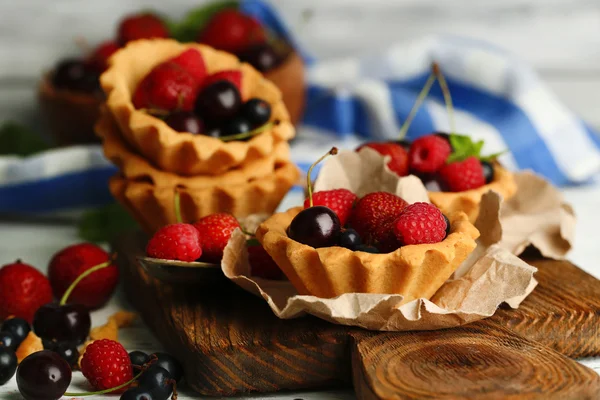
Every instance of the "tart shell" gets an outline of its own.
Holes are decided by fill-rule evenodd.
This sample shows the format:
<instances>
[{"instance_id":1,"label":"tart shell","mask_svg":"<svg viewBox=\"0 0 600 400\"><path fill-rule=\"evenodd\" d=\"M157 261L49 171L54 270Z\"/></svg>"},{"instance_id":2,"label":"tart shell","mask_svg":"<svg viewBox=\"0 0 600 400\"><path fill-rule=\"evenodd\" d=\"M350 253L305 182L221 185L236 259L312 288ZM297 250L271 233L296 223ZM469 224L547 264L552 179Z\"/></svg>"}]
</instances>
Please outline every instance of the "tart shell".
<instances>
[{"instance_id":1,"label":"tart shell","mask_svg":"<svg viewBox=\"0 0 600 400\"><path fill-rule=\"evenodd\" d=\"M374 254L351 250L337 246L317 249L297 242L288 237L286 230L293 218L301 211L303 207L296 207L282 213L275 214L260 225L256 232L257 238L282 270L300 295L311 295L323 298L332 298L345 293L361 293L400 294L404 296L403 303L419 298L430 299L441 286L476 247L475 239L479 236L479 232L468 220L467 216L461 212L450 215L451 233L440 243L404 246L388 254Z\"/></svg>"},{"instance_id":2,"label":"tart shell","mask_svg":"<svg viewBox=\"0 0 600 400\"><path fill-rule=\"evenodd\" d=\"M213 49L205 45L192 43L185 44L169 39L151 39L132 42L114 54L109 61L109 67L101 77L101 84L107 98L106 105L119 127L125 140L138 152L162 170L183 175L195 175L199 174L218 175L245 163L271 154L278 143L292 139L295 135L295 131L284 103L279 89L248 64L242 63L233 55ZM163 121L141 110L135 109L131 100L138 83L158 64L177 55L190 48L196 48L202 55L209 74L228 69L240 69L242 73L242 98L246 100L252 97L258 97L270 103L272 110L271 120L280 122L245 142L239 141L224 142L217 138L201 135L182 135L172 129Z\"/></svg>"}]
</instances>

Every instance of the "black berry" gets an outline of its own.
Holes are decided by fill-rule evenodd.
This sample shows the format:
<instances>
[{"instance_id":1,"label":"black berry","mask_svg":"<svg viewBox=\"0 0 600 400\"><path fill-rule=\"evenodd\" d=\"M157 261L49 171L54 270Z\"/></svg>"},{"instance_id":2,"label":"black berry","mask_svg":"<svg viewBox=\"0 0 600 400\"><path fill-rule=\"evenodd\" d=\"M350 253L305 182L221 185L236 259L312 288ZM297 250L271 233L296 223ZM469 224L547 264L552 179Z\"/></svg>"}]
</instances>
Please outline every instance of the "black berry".
<instances>
[{"instance_id":1,"label":"black berry","mask_svg":"<svg viewBox=\"0 0 600 400\"><path fill-rule=\"evenodd\" d=\"M221 134L224 136L234 135L248 132L252 130L252 125L247 119L243 117L237 116L225 122L222 128Z\"/></svg>"},{"instance_id":2,"label":"black berry","mask_svg":"<svg viewBox=\"0 0 600 400\"><path fill-rule=\"evenodd\" d=\"M173 385L175 381L168 371L159 365L154 364L147 369L138 380L140 387L150 391L153 395L153 399L158 400L167 400L173 391Z\"/></svg>"},{"instance_id":3,"label":"black berry","mask_svg":"<svg viewBox=\"0 0 600 400\"><path fill-rule=\"evenodd\" d=\"M196 100L195 107L196 113L202 116L207 121L213 122L226 120L234 117L241 107L241 96L236 86L232 83L226 80L220 80L204 88L199 94Z\"/></svg>"},{"instance_id":4,"label":"black berry","mask_svg":"<svg viewBox=\"0 0 600 400\"><path fill-rule=\"evenodd\" d=\"M27 336L31 329L29 323L25 320L21 318L12 318L5 321L2 325L0 330L12 333L13 336L16 341L17 348Z\"/></svg>"},{"instance_id":5,"label":"black berry","mask_svg":"<svg viewBox=\"0 0 600 400\"><path fill-rule=\"evenodd\" d=\"M79 357L79 352L76 344L72 342L62 342L56 344L51 350L55 352L62 358L71 366L73 366L77 364Z\"/></svg>"},{"instance_id":6,"label":"black berry","mask_svg":"<svg viewBox=\"0 0 600 400\"><path fill-rule=\"evenodd\" d=\"M224 135L220 126L210 126L206 128L206 129L203 133L204 135L212 137L219 138Z\"/></svg>"},{"instance_id":7,"label":"black berry","mask_svg":"<svg viewBox=\"0 0 600 400\"><path fill-rule=\"evenodd\" d=\"M291 239L306 245L316 248L333 246L337 244L341 228L341 225L337 214L327 207L323 206L314 206L302 210L297 214L291 222L288 228L288 234Z\"/></svg>"},{"instance_id":8,"label":"black berry","mask_svg":"<svg viewBox=\"0 0 600 400\"><path fill-rule=\"evenodd\" d=\"M68 304L61 306L52 302L41 307L35 312L33 323L34 332L41 338L58 342L73 342L80 344L84 342L89 334L91 324L91 320L89 312L84 306L77 304Z\"/></svg>"},{"instance_id":9,"label":"black berry","mask_svg":"<svg viewBox=\"0 0 600 400\"><path fill-rule=\"evenodd\" d=\"M245 103L242 107L241 113L251 124L253 128L261 126L268 122L271 117L271 107L269 103L264 100L257 98L252 98Z\"/></svg>"},{"instance_id":10,"label":"black berry","mask_svg":"<svg viewBox=\"0 0 600 400\"><path fill-rule=\"evenodd\" d=\"M5 348L10 349L14 351L18 348L17 341L11 332L4 331L0 331L0 348L4 347Z\"/></svg>"},{"instance_id":11,"label":"black berry","mask_svg":"<svg viewBox=\"0 0 600 400\"><path fill-rule=\"evenodd\" d=\"M267 72L280 64L284 60L275 50L272 46L267 43L261 43L249 47L238 54L241 61L249 63L258 70L262 72Z\"/></svg>"},{"instance_id":12,"label":"black berry","mask_svg":"<svg viewBox=\"0 0 600 400\"><path fill-rule=\"evenodd\" d=\"M185 132L193 134L199 134L203 133L205 129L203 120L191 112L186 112L182 111L180 112L176 112L171 114L165 119L165 123L170 127L176 131L181 132Z\"/></svg>"},{"instance_id":13,"label":"black berry","mask_svg":"<svg viewBox=\"0 0 600 400\"><path fill-rule=\"evenodd\" d=\"M358 246L362 244L362 241L358 233L353 229L346 229L341 232L339 239L339 246L347 248L351 250L355 250Z\"/></svg>"},{"instance_id":14,"label":"black berry","mask_svg":"<svg viewBox=\"0 0 600 400\"><path fill-rule=\"evenodd\" d=\"M93 94L101 91L99 80L99 75L98 71L79 60L70 59L60 62L56 67L52 76L52 83L56 88L81 92Z\"/></svg>"},{"instance_id":15,"label":"black berry","mask_svg":"<svg viewBox=\"0 0 600 400\"><path fill-rule=\"evenodd\" d=\"M449 235L451 226L450 223L450 222L446 215L443 214L444 220L445 218L446 226L446 232L445 230L446 238Z\"/></svg>"},{"instance_id":16,"label":"black berry","mask_svg":"<svg viewBox=\"0 0 600 400\"><path fill-rule=\"evenodd\" d=\"M357 245L356 251L360 251L370 253L376 254L381 252L376 248L368 245L363 244L358 246Z\"/></svg>"},{"instance_id":17,"label":"black berry","mask_svg":"<svg viewBox=\"0 0 600 400\"><path fill-rule=\"evenodd\" d=\"M72 375L71 369L66 361L61 358L57 353L46 350L33 353L24 359L18 367L16 376L18 389L25 400L56 400L63 396L71 381Z\"/></svg>"},{"instance_id":18,"label":"black berry","mask_svg":"<svg viewBox=\"0 0 600 400\"><path fill-rule=\"evenodd\" d=\"M129 353L129 357L131 361L132 365L141 366L142 366L147 363L150 359L149 355L141 351L133 351Z\"/></svg>"},{"instance_id":19,"label":"black berry","mask_svg":"<svg viewBox=\"0 0 600 400\"><path fill-rule=\"evenodd\" d=\"M4 348L0 347L0 386L8 382L14 375L17 368L17 358L14 351L8 348Z\"/></svg>"},{"instance_id":20,"label":"black berry","mask_svg":"<svg viewBox=\"0 0 600 400\"><path fill-rule=\"evenodd\" d=\"M120 400L157 400L149 389L140 387L133 387L124 392L120 397Z\"/></svg>"},{"instance_id":21,"label":"black berry","mask_svg":"<svg viewBox=\"0 0 600 400\"><path fill-rule=\"evenodd\" d=\"M494 169L493 164L487 161L481 161L481 164L486 183L491 183L494 179Z\"/></svg>"},{"instance_id":22,"label":"black berry","mask_svg":"<svg viewBox=\"0 0 600 400\"><path fill-rule=\"evenodd\" d=\"M174 379L178 382L182 379L184 375L184 371L182 366L178 360L169 354L161 352L158 352L153 354L158 360L153 364L161 367L165 369L171 376Z\"/></svg>"}]
</instances>

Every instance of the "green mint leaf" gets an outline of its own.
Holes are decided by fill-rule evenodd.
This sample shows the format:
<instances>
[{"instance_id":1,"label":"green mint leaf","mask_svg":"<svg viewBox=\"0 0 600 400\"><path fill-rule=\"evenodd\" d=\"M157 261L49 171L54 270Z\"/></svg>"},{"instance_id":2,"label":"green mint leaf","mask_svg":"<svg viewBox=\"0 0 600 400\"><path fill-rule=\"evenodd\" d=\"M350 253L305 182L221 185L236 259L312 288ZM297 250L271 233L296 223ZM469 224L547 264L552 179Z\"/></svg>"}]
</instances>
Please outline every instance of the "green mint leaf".
<instances>
[{"instance_id":1,"label":"green mint leaf","mask_svg":"<svg viewBox=\"0 0 600 400\"><path fill-rule=\"evenodd\" d=\"M481 153L481 151L484 145L484 141L482 139L474 144L474 155L478 156L479 157Z\"/></svg>"},{"instance_id":2,"label":"green mint leaf","mask_svg":"<svg viewBox=\"0 0 600 400\"><path fill-rule=\"evenodd\" d=\"M213 2L203 6L190 10L182 20L178 22L170 21L166 21L173 38L181 42L192 42L196 41L198 34L208 21L217 13L225 9L232 8L238 8L238 1L225 0L218 2Z\"/></svg>"},{"instance_id":3,"label":"green mint leaf","mask_svg":"<svg viewBox=\"0 0 600 400\"><path fill-rule=\"evenodd\" d=\"M500 156L506 153L508 153L508 150L505 150L500 152L494 153L490 155L480 157L478 158L482 161L492 161L499 157Z\"/></svg>"},{"instance_id":4,"label":"green mint leaf","mask_svg":"<svg viewBox=\"0 0 600 400\"><path fill-rule=\"evenodd\" d=\"M114 203L86 212L78 224L78 235L84 240L91 242L109 242L117 237L117 235L125 231L137 229L138 225L130 215L118 203Z\"/></svg>"},{"instance_id":5,"label":"green mint leaf","mask_svg":"<svg viewBox=\"0 0 600 400\"><path fill-rule=\"evenodd\" d=\"M44 151L51 147L44 141L40 135L26 127L15 122L9 121L0 126L0 155L8 155L27 156Z\"/></svg>"}]
</instances>

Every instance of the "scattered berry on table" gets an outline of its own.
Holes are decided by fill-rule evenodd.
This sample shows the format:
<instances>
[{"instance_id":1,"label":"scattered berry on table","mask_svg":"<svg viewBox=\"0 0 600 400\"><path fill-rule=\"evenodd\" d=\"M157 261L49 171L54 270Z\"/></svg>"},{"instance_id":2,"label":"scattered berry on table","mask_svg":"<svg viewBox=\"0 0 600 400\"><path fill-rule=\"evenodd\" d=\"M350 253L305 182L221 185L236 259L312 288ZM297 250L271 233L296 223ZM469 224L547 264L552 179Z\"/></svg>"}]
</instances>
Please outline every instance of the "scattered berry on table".
<instances>
[{"instance_id":1,"label":"scattered berry on table","mask_svg":"<svg viewBox=\"0 0 600 400\"><path fill-rule=\"evenodd\" d=\"M71 381L72 375L71 369L66 361L61 358L57 353L46 350L33 353L24 359L17 368L17 384L20 394L27 400L56 400L62 397L66 391Z\"/></svg>"},{"instance_id":2,"label":"scattered berry on table","mask_svg":"<svg viewBox=\"0 0 600 400\"><path fill-rule=\"evenodd\" d=\"M17 347L21 344L31 330L29 323L25 320L21 318L11 318L4 321L0 329L2 331L11 332L16 341Z\"/></svg>"},{"instance_id":3,"label":"scattered berry on table","mask_svg":"<svg viewBox=\"0 0 600 400\"><path fill-rule=\"evenodd\" d=\"M202 218L192 225L197 230L202 248L202 261L214 263L219 263L223 256L223 252L230 238L232 233L235 229L241 227L236 218L227 213L216 213Z\"/></svg>"},{"instance_id":4,"label":"scattered berry on table","mask_svg":"<svg viewBox=\"0 0 600 400\"><path fill-rule=\"evenodd\" d=\"M143 372L140 378L138 378L139 387L150 391L154 400L167 400L173 391L175 380L168 371L159 365L153 364L147 370Z\"/></svg>"},{"instance_id":5,"label":"scattered berry on table","mask_svg":"<svg viewBox=\"0 0 600 400\"><path fill-rule=\"evenodd\" d=\"M133 351L129 353L129 357L132 364L133 365L138 366L142 366L147 363L150 359L149 355L141 351Z\"/></svg>"},{"instance_id":6,"label":"scattered berry on table","mask_svg":"<svg viewBox=\"0 0 600 400\"><path fill-rule=\"evenodd\" d=\"M184 375L184 371L182 366L180 362L176 358L171 355L167 353L161 352L157 352L150 355L151 359L154 355L158 360L153 364L159 366L165 369L175 381L180 382Z\"/></svg>"},{"instance_id":7,"label":"scattered berry on table","mask_svg":"<svg viewBox=\"0 0 600 400\"><path fill-rule=\"evenodd\" d=\"M353 207L358 198L356 195L347 189L335 189L331 190L320 191L313 194L313 205L319 205L328 207L336 213L342 226L344 226L348 220ZM304 202L304 207L306 210L310 205L310 200L307 198Z\"/></svg>"},{"instance_id":8,"label":"scattered berry on table","mask_svg":"<svg viewBox=\"0 0 600 400\"><path fill-rule=\"evenodd\" d=\"M6 384L14 375L17 368L17 358L14 350L12 349L0 346L0 386Z\"/></svg>"},{"instance_id":9,"label":"scattered berry on table","mask_svg":"<svg viewBox=\"0 0 600 400\"><path fill-rule=\"evenodd\" d=\"M471 156L462 161L458 161L447 164L442 167L439 172L440 182L443 189L447 191L458 192L479 188L485 184L485 179L482 166L479 160L475 157Z\"/></svg>"},{"instance_id":10,"label":"scattered berry on table","mask_svg":"<svg viewBox=\"0 0 600 400\"><path fill-rule=\"evenodd\" d=\"M159 400L153 395L151 390L145 388L139 387L132 387L127 390L120 396L119 400Z\"/></svg>"},{"instance_id":11,"label":"scattered berry on table","mask_svg":"<svg viewBox=\"0 0 600 400\"><path fill-rule=\"evenodd\" d=\"M148 243L146 250L146 254L150 257L162 259L184 261L189 262L197 260L201 256L203 251L200 241L200 236L197 229L193 225L189 224L178 223L165 226L157 231Z\"/></svg>"},{"instance_id":12,"label":"scattered berry on table","mask_svg":"<svg viewBox=\"0 0 600 400\"><path fill-rule=\"evenodd\" d=\"M102 339L93 342L87 346L84 353L80 364L82 373L95 389L100 390L113 388L126 383L133 378L133 374L131 362L128 354L121 344L115 341L106 339ZM120 392L125 391L126 387L120 390Z\"/></svg>"},{"instance_id":13,"label":"scattered berry on table","mask_svg":"<svg viewBox=\"0 0 600 400\"><path fill-rule=\"evenodd\" d=\"M411 171L420 174L431 174L436 172L444 165L451 153L451 147L448 141L436 135L428 135L417 139L412 142L409 152L409 163Z\"/></svg>"},{"instance_id":14,"label":"scattered berry on table","mask_svg":"<svg viewBox=\"0 0 600 400\"><path fill-rule=\"evenodd\" d=\"M394 231L398 242L402 245L425 244L437 243L445 239L447 226L444 216L436 206L428 203L419 202L410 205L405 208L395 221L393 225Z\"/></svg>"},{"instance_id":15,"label":"scattered berry on table","mask_svg":"<svg viewBox=\"0 0 600 400\"><path fill-rule=\"evenodd\" d=\"M17 341L11 332L5 331L0 331L0 348L6 348L11 350L14 351L16 350L18 346Z\"/></svg>"}]
</instances>

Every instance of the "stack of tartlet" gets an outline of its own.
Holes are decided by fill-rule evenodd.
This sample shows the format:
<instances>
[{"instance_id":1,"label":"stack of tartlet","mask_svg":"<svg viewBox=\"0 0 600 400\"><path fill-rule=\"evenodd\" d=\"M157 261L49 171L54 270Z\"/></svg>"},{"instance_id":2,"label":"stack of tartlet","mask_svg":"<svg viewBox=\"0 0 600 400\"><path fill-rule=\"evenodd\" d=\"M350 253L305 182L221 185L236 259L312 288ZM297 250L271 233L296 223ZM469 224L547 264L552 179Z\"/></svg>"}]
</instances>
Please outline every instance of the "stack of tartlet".
<instances>
[{"instance_id":1,"label":"stack of tartlet","mask_svg":"<svg viewBox=\"0 0 600 400\"><path fill-rule=\"evenodd\" d=\"M101 76L101 84L107 98L95 130L103 141L105 155L119 168L119 173L110 180L110 189L113 195L135 217L145 230L152 232L167 224L176 222L175 197L179 194L182 219L191 221L216 212L228 212L239 218L258 212L272 213L285 195L299 178L299 170L290 160L288 141L294 137L295 132L278 88L248 64L242 63L234 56L200 44L182 44L166 38L132 42L112 56L108 70ZM151 70L161 63L177 56L189 49L195 49L202 55L208 75L225 70L239 70L242 76L240 91L242 99L259 98L269 103L271 110L270 120L258 134L244 140L223 141L218 137L173 130L161 117L145 109L135 109L132 99L138 85Z\"/></svg>"}]
</instances>

